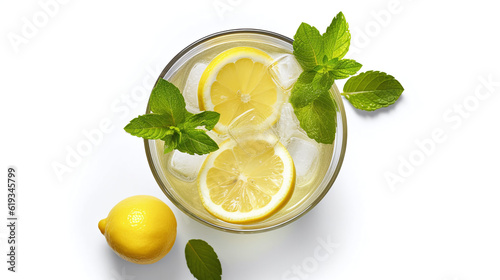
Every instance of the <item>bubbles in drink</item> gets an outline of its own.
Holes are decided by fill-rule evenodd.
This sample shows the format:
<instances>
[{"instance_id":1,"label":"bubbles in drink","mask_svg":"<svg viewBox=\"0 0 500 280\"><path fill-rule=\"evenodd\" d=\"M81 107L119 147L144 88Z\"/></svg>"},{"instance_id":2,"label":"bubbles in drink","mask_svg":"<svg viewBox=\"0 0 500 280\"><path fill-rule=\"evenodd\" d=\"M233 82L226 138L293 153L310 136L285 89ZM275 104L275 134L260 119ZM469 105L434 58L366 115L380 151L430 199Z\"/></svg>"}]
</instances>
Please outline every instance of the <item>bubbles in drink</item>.
<instances>
[{"instance_id":1,"label":"bubbles in drink","mask_svg":"<svg viewBox=\"0 0 500 280\"><path fill-rule=\"evenodd\" d=\"M195 180L197 177L203 162L208 155L190 155L186 153L179 152L178 150L173 150L171 155L169 167L171 173L179 179L190 182Z\"/></svg>"},{"instance_id":2,"label":"bubbles in drink","mask_svg":"<svg viewBox=\"0 0 500 280\"><path fill-rule=\"evenodd\" d=\"M282 89L287 90L291 89L291 88L298 78L302 72L302 68L301 67L295 58L292 54L286 54L273 61L269 67L269 69L271 76L277 85L281 87Z\"/></svg>"},{"instance_id":3,"label":"bubbles in drink","mask_svg":"<svg viewBox=\"0 0 500 280\"><path fill-rule=\"evenodd\" d=\"M196 113L200 112L199 108L198 99L198 85L201 77L203 73L207 66L207 63L196 63L192 68L188 75L185 86L184 90L182 91L186 104L186 109L192 113Z\"/></svg>"},{"instance_id":4,"label":"bubbles in drink","mask_svg":"<svg viewBox=\"0 0 500 280\"><path fill-rule=\"evenodd\" d=\"M313 140L308 138L296 137L292 137L286 147L292 158L294 162L296 170L296 174L297 186L307 183L312 177L316 169L318 164L319 152L319 144Z\"/></svg>"}]
</instances>

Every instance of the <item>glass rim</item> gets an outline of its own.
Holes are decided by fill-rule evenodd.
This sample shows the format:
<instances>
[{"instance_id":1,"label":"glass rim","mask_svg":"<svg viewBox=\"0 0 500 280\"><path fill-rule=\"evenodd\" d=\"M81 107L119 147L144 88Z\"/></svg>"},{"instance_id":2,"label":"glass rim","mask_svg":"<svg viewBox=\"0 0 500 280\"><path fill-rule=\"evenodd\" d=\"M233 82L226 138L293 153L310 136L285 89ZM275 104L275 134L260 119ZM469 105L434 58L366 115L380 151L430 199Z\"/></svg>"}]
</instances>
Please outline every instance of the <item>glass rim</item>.
<instances>
[{"instance_id":1,"label":"glass rim","mask_svg":"<svg viewBox=\"0 0 500 280\"><path fill-rule=\"evenodd\" d=\"M265 232L282 227L289 224L303 216L315 207L327 194L333 185L340 171L345 156L347 141L347 127L346 116L343 102L337 102L338 109L342 117L342 142L340 148L340 153L338 163L331 177L323 191L308 205L299 213L287 220L274 225L256 229L234 229L217 225L199 217L187 209L168 192L155 167L152 156L149 142L150 140L144 139L144 145L149 166L157 183L162 191L175 206L185 214L204 225L226 232L237 233L254 233ZM216 38L232 34L239 34L246 33L270 36L284 41L293 45L293 39L278 33L261 29L245 28L239 28L237 29L232 29L216 32L201 38L188 45L173 57L165 67L155 82L154 87L160 78L163 78L176 62L192 49L205 42ZM150 112L149 100L146 109L146 114Z\"/></svg>"}]
</instances>

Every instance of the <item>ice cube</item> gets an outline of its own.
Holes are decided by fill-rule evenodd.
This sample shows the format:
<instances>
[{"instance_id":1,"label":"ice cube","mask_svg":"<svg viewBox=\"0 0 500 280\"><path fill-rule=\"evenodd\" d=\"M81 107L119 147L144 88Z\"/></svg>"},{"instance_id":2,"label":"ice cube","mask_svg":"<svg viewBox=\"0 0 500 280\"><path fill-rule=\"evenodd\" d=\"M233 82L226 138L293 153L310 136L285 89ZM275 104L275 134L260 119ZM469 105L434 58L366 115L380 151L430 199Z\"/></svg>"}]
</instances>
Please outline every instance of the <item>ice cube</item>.
<instances>
[{"instance_id":1,"label":"ice cube","mask_svg":"<svg viewBox=\"0 0 500 280\"><path fill-rule=\"evenodd\" d=\"M206 132L218 145L222 143L222 142L228 138L228 135L226 134L219 134L216 132L212 130Z\"/></svg>"},{"instance_id":2,"label":"ice cube","mask_svg":"<svg viewBox=\"0 0 500 280\"><path fill-rule=\"evenodd\" d=\"M295 165L296 171L296 179L298 185L307 183L312 177L316 169L318 164L319 150L319 144L313 140L308 138L292 137L286 147L288 151L293 159Z\"/></svg>"},{"instance_id":3,"label":"ice cube","mask_svg":"<svg viewBox=\"0 0 500 280\"><path fill-rule=\"evenodd\" d=\"M182 180L190 182L196 179L202 165L208 154L202 155L192 155L185 153L179 152L178 150L174 150L172 153L169 164L169 168L172 174L173 174L178 178Z\"/></svg>"},{"instance_id":4,"label":"ice cube","mask_svg":"<svg viewBox=\"0 0 500 280\"><path fill-rule=\"evenodd\" d=\"M261 127L265 120L265 118L258 113L256 109L250 109L233 120L228 127L228 134L238 145L241 149L250 155L254 156L263 153L268 149L273 148L279 140L278 136L273 127L267 128ZM255 140L263 140L266 144L265 146L259 145L255 146ZM259 150L255 148L259 146Z\"/></svg>"},{"instance_id":5,"label":"ice cube","mask_svg":"<svg viewBox=\"0 0 500 280\"><path fill-rule=\"evenodd\" d=\"M268 68L270 72L271 76L277 85L279 85L282 89L287 90L291 88L296 81L299 76L302 72L302 68L301 67L295 58L292 54L285 54L272 62Z\"/></svg>"},{"instance_id":6,"label":"ice cube","mask_svg":"<svg viewBox=\"0 0 500 280\"><path fill-rule=\"evenodd\" d=\"M194 65L189 73L184 89L182 93L186 102L186 108L189 112L196 113L200 112L199 108L198 99L198 87L200 79L203 73L207 66L207 64L203 63L198 63Z\"/></svg>"},{"instance_id":7,"label":"ice cube","mask_svg":"<svg viewBox=\"0 0 500 280\"><path fill-rule=\"evenodd\" d=\"M280 118L276 125L276 129L282 143L287 144L291 137L296 136L302 135L306 135L304 131L300 128L300 124L294 112L293 106L289 103L284 103L281 108Z\"/></svg>"}]
</instances>

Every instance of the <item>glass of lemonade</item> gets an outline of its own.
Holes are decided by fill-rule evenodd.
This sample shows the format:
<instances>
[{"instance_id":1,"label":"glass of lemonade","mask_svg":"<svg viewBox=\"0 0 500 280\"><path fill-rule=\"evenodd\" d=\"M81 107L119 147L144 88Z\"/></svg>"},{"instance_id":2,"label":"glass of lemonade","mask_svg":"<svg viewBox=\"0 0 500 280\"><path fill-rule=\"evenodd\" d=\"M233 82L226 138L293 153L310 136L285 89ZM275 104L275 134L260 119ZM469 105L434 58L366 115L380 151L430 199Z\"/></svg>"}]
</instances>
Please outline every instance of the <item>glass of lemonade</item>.
<instances>
[{"instance_id":1,"label":"glass of lemonade","mask_svg":"<svg viewBox=\"0 0 500 280\"><path fill-rule=\"evenodd\" d=\"M333 144L320 144L310 138L300 127L288 98L294 82L302 71L293 56L292 38L268 31L252 29L237 29L216 33L203 38L191 44L174 57L165 68L159 77L169 81L180 89L186 102L186 109L192 113L200 113L199 85L202 75L212 60L225 51L237 47L249 47L263 51L271 57L272 62L265 66L269 72L283 101L275 109L277 118L265 132L273 137L286 148L293 159L295 167L295 187L289 201L277 212L263 220L247 223L233 223L222 220L209 213L202 204L197 184L197 177L207 155L190 155L176 151L164 154L163 140L144 140L147 157L153 174L160 187L167 197L182 211L199 222L223 231L243 233L261 232L277 228L292 222L312 209L326 194L333 184L339 172L345 153L347 136L346 117L339 91L334 83L330 91L336 104L336 136ZM232 137L230 125L228 133L209 132L210 136L219 144ZM146 113L151 113L149 106Z\"/></svg>"}]
</instances>

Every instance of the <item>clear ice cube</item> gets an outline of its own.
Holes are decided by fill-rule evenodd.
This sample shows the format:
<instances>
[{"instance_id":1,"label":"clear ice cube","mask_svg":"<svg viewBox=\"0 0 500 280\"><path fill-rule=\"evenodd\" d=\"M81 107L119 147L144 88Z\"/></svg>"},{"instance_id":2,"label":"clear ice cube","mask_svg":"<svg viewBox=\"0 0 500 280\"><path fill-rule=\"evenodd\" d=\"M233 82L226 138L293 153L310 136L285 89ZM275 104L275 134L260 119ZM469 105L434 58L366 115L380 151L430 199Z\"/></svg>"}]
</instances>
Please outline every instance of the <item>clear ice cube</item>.
<instances>
[{"instance_id":1,"label":"clear ice cube","mask_svg":"<svg viewBox=\"0 0 500 280\"><path fill-rule=\"evenodd\" d=\"M202 165L208 154L202 155L192 155L185 153L179 152L178 150L174 150L172 153L169 164L170 172L178 178L184 181L190 182L195 181L197 177Z\"/></svg>"},{"instance_id":2,"label":"clear ice cube","mask_svg":"<svg viewBox=\"0 0 500 280\"><path fill-rule=\"evenodd\" d=\"M186 108L189 112L196 113L200 112L199 108L198 99L198 87L200 79L203 73L207 66L207 64L203 63L198 63L194 65L189 73L184 89L182 93L186 102Z\"/></svg>"},{"instance_id":3,"label":"clear ice cube","mask_svg":"<svg viewBox=\"0 0 500 280\"><path fill-rule=\"evenodd\" d=\"M300 124L294 112L293 106L289 103L284 103L281 108L280 114L280 118L275 126L281 142L284 144L288 143L291 137L296 136L303 135L307 134L300 128Z\"/></svg>"},{"instance_id":4,"label":"clear ice cube","mask_svg":"<svg viewBox=\"0 0 500 280\"><path fill-rule=\"evenodd\" d=\"M238 145L241 149L250 155L257 155L265 152L267 149L256 150L252 142L256 140L265 140L267 143L266 148L273 148L279 140L278 136L273 127L264 130L261 126L265 119L254 109L250 109L233 120L228 127L228 134Z\"/></svg>"},{"instance_id":5,"label":"clear ice cube","mask_svg":"<svg viewBox=\"0 0 500 280\"><path fill-rule=\"evenodd\" d=\"M313 140L308 138L307 139L300 137L292 137L286 146L286 147L292 158L294 162L296 170L296 179L298 185L307 183L312 177L316 169L318 164L319 152L319 144Z\"/></svg>"},{"instance_id":6,"label":"clear ice cube","mask_svg":"<svg viewBox=\"0 0 500 280\"><path fill-rule=\"evenodd\" d=\"M224 134L219 134L216 132L212 130L206 132L217 144L221 144L222 142L228 138L228 135Z\"/></svg>"},{"instance_id":7,"label":"clear ice cube","mask_svg":"<svg viewBox=\"0 0 500 280\"><path fill-rule=\"evenodd\" d=\"M292 54L285 54L272 62L268 68L271 76L277 85L281 87L285 91L290 89L296 81L301 73L302 73L302 69L300 65Z\"/></svg>"}]
</instances>

